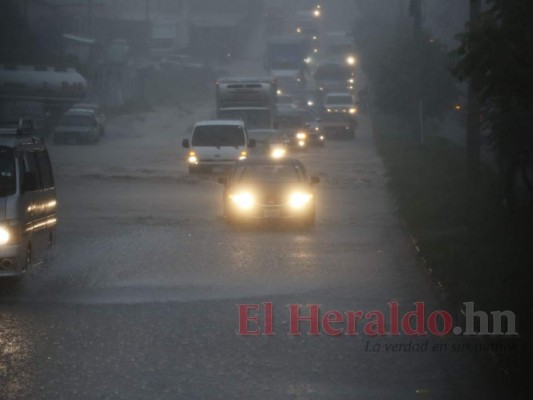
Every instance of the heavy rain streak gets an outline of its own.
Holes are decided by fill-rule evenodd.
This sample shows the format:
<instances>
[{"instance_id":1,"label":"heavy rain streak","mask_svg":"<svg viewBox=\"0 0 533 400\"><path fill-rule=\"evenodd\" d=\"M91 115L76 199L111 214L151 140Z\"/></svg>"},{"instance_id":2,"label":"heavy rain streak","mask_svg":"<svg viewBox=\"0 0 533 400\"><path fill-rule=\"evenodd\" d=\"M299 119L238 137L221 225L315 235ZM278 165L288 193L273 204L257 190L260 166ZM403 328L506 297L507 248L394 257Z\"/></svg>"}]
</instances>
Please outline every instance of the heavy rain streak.
<instances>
[{"instance_id":1,"label":"heavy rain streak","mask_svg":"<svg viewBox=\"0 0 533 400\"><path fill-rule=\"evenodd\" d=\"M532 281L533 171L533 111L532 4L525 0L0 0L0 399L526 399L531 307L527 298Z\"/></svg>"}]
</instances>

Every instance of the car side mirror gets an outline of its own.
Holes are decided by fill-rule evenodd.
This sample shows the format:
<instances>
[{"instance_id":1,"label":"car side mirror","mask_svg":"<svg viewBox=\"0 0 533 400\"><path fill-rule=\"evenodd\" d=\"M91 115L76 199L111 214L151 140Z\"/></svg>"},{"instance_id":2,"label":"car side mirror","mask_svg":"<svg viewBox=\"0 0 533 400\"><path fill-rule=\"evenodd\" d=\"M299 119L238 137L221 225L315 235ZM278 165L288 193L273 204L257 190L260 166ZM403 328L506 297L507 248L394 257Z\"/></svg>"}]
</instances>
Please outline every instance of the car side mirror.
<instances>
[{"instance_id":1,"label":"car side mirror","mask_svg":"<svg viewBox=\"0 0 533 400\"><path fill-rule=\"evenodd\" d=\"M183 139L182 143L182 147L185 148L190 148L190 144L188 140L189 139Z\"/></svg>"},{"instance_id":2,"label":"car side mirror","mask_svg":"<svg viewBox=\"0 0 533 400\"><path fill-rule=\"evenodd\" d=\"M226 177L219 177L218 179L218 183L223 185L227 185L228 181L228 178Z\"/></svg>"},{"instance_id":3,"label":"car side mirror","mask_svg":"<svg viewBox=\"0 0 533 400\"><path fill-rule=\"evenodd\" d=\"M315 176L312 176L310 179L311 184L316 184L320 183L320 181L319 177Z\"/></svg>"},{"instance_id":4,"label":"car side mirror","mask_svg":"<svg viewBox=\"0 0 533 400\"><path fill-rule=\"evenodd\" d=\"M30 172L25 172L23 176L23 192L29 192L34 191L38 189L38 177L36 172Z\"/></svg>"},{"instance_id":5,"label":"car side mirror","mask_svg":"<svg viewBox=\"0 0 533 400\"><path fill-rule=\"evenodd\" d=\"M256 146L256 140L254 139L249 139L248 147L251 148L255 148Z\"/></svg>"}]
</instances>

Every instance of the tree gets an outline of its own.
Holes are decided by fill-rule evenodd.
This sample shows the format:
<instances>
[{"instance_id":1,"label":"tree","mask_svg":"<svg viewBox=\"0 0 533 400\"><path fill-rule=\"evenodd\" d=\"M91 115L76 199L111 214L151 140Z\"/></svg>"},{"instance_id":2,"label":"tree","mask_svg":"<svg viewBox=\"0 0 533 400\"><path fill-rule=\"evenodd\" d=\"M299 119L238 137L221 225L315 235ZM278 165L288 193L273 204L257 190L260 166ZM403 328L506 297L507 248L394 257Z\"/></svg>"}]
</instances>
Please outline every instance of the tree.
<instances>
[{"instance_id":1,"label":"tree","mask_svg":"<svg viewBox=\"0 0 533 400\"><path fill-rule=\"evenodd\" d=\"M528 193L529 201L533 200L533 186L531 177L533 142L533 54L533 25L530 20L533 13L533 3L529 0L488 0L489 7L481 16L481 21L466 32L458 36L462 43L457 53L461 59L453 71L460 79L474 82L475 90L479 93L483 116L482 123L491 130L489 138L498 154L499 166L502 173L505 201L512 215L517 209L517 182L522 182Z\"/></svg>"}]
</instances>

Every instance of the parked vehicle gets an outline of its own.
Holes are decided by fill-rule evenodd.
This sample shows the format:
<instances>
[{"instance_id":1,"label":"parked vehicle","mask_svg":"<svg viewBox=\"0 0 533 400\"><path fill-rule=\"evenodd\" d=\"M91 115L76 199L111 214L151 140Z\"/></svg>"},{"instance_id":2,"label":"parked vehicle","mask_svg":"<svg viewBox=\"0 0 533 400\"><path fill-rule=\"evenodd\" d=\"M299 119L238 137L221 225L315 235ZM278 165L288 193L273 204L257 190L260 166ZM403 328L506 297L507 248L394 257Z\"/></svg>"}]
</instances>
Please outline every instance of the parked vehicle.
<instances>
[{"instance_id":1,"label":"parked vehicle","mask_svg":"<svg viewBox=\"0 0 533 400\"><path fill-rule=\"evenodd\" d=\"M67 111L60 120L58 125L55 130L53 136L53 141L55 144L64 143L72 144L87 143L97 143L100 137L101 127L93 110L77 110L75 111Z\"/></svg>"},{"instance_id":2,"label":"parked vehicle","mask_svg":"<svg viewBox=\"0 0 533 400\"><path fill-rule=\"evenodd\" d=\"M105 134L105 130L106 116L105 114L98 104L94 103L76 103L68 110L73 112L80 111L86 111L94 113L95 117L98 122L99 126L99 132L101 137Z\"/></svg>"}]
</instances>

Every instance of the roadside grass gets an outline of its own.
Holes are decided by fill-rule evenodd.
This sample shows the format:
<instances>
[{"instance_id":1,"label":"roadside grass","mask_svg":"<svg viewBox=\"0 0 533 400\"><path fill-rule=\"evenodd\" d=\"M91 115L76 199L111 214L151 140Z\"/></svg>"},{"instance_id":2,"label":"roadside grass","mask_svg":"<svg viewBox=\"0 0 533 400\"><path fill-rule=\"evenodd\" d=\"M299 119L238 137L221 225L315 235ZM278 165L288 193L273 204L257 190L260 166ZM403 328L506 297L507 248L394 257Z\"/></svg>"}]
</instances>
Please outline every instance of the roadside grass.
<instances>
[{"instance_id":1,"label":"roadside grass","mask_svg":"<svg viewBox=\"0 0 533 400\"><path fill-rule=\"evenodd\" d=\"M500 180L494 168L483 166L479 181L473 185L466 174L465 149L436 136L428 136L423 145L413 139L412 135L397 122L382 116L375 118L374 132L378 149L388 172L390 190L397 203L399 212L432 272L434 277L442 283L448 299L457 310L464 302L475 301L475 309L487 312L510 310L515 313L518 337L490 336L491 342L512 344L515 351L497 353L498 364L506 373L493 376L496 387L503 388L513 387L519 392L525 387L530 378L527 372L533 352L528 342L531 326L532 307L530 297L533 280L533 243L531 239L533 226L531 211L525 212L511 221L503 205Z\"/></svg>"},{"instance_id":2,"label":"roadside grass","mask_svg":"<svg viewBox=\"0 0 533 400\"><path fill-rule=\"evenodd\" d=\"M466 157L464 149L442 138L429 135L422 145L396 123L387 117L375 117L374 131L379 152L388 171L389 187L396 201L400 213L436 278L442 282L452 302L459 304L469 301L476 301L476 309L491 310L511 310L524 316L530 312L530 306L523 303L532 281L531 263L532 252L522 228L511 225L502 202L503 197L497 170L483 165L479 182L473 184L466 174Z\"/></svg>"}]
</instances>

